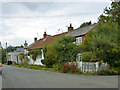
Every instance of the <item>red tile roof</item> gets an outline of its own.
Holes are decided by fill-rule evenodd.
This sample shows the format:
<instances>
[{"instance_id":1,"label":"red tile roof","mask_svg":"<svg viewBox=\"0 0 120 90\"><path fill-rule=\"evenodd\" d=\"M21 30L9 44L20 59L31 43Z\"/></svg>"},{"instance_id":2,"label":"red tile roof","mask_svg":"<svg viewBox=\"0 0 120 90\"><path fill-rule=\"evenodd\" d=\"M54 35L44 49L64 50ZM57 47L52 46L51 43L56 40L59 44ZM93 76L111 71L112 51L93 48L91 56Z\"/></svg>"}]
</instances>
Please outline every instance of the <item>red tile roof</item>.
<instances>
[{"instance_id":1,"label":"red tile roof","mask_svg":"<svg viewBox=\"0 0 120 90\"><path fill-rule=\"evenodd\" d=\"M54 44L55 41L59 38L60 38L68 32L63 32L65 33L57 34L58 35L49 36L45 39L43 39L43 38L38 40L34 43L30 45L28 49L30 50L34 49L38 49L43 48L44 45L50 45Z\"/></svg>"}]
</instances>

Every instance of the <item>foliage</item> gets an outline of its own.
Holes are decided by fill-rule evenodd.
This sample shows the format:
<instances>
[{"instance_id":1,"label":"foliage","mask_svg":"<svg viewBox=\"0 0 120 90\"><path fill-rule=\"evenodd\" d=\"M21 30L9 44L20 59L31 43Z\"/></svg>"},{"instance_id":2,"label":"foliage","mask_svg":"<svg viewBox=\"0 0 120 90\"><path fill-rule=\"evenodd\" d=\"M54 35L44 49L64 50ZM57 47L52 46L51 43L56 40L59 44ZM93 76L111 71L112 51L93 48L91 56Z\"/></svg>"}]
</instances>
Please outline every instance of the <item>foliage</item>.
<instances>
[{"instance_id":1,"label":"foliage","mask_svg":"<svg viewBox=\"0 0 120 90\"><path fill-rule=\"evenodd\" d=\"M8 51L6 52L12 52L16 50L16 48L12 46L8 46L6 50Z\"/></svg>"},{"instance_id":2,"label":"foliage","mask_svg":"<svg viewBox=\"0 0 120 90\"><path fill-rule=\"evenodd\" d=\"M58 63L61 63L65 61L71 61L76 60L76 56L78 52L78 46L72 43L75 41L75 37L69 36L63 36L62 38L58 39L57 43L53 45L54 47L58 53Z\"/></svg>"},{"instance_id":3,"label":"foliage","mask_svg":"<svg viewBox=\"0 0 120 90\"><path fill-rule=\"evenodd\" d=\"M60 71L61 67L61 65L59 64L53 64L53 69L57 71Z\"/></svg>"},{"instance_id":4,"label":"foliage","mask_svg":"<svg viewBox=\"0 0 120 90\"><path fill-rule=\"evenodd\" d=\"M96 59L93 53L91 52L83 52L82 55L82 61L85 62L92 62L96 61Z\"/></svg>"},{"instance_id":5,"label":"foliage","mask_svg":"<svg viewBox=\"0 0 120 90\"><path fill-rule=\"evenodd\" d=\"M54 45L45 45L43 49L44 54L45 58L45 59L41 61L47 66L45 67L52 67L54 63L55 64L57 61L57 59L58 55L56 49L52 46Z\"/></svg>"},{"instance_id":6,"label":"foliage","mask_svg":"<svg viewBox=\"0 0 120 90\"><path fill-rule=\"evenodd\" d=\"M82 72L80 71L82 70L78 69L78 65L74 62L68 63L70 62L63 62L62 65L62 72L66 73L69 72L74 73L79 71Z\"/></svg>"},{"instance_id":7,"label":"foliage","mask_svg":"<svg viewBox=\"0 0 120 90\"><path fill-rule=\"evenodd\" d=\"M104 14L102 14L99 18L98 24L96 30L92 30L86 35L86 39L84 41L82 45L84 51L93 52L97 60L103 60L103 61L108 63L111 67L119 67L120 65L120 42L119 44L120 40L120 31L119 24L118 20L120 20L118 16L119 16L119 14L120 2L112 2L111 7L112 8L107 8L104 10Z\"/></svg>"},{"instance_id":8,"label":"foliage","mask_svg":"<svg viewBox=\"0 0 120 90\"><path fill-rule=\"evenodd\" d=\"M64 61L69 61L76 60L75 57L76 59L76 55L78 51L78 46L77 46L74 44L73 43L75 40L75 38L71 36L63 36L63 37L57 40L55 44L51 45L45 45L43 49L44 54L45 58L46 59L42 60L42 64L43 63L48 67L52 67L54 63L55 64L60 64Z\"/></svg>"},{"instance_id":9,"label":"foliage","mask_svg":"<svg viewBox=\"0 0 120 90\"><path fill-rule=\"evenodd\" d=\"M19 57L20 58L22 65L25 57L25 54L24 53L20 53L19 56Z\"/></svg>"},{"instance_id":10,"label":"foliage","mask_svg":"<svg viewBox=\"0 0 120 90\"><path fill-rule=\"evenodd\" d=\"M30 59L26 56L24 58L24 65L28 65L28 63Z\"/></svg>"},{"instance_id":11,"label":"foliage","mask_svg":"<svg viewBox=\"0 0 120 90\"><path fill-rule=\"evenodd\" d=\"M100 14L99 21L101 23L105 23L109 21L110 19L111 21L111 23L117 22L120 23L119 21L120 19L120 12L119 14L120 10L120 2L112 2L111 5L112 6L107 8L107 6L104 10L104 12L101 16Z\"/></svg>"},{"instance_id":12,"label":"foliage","mask_svg":"<svg viewBox=\"0 0 120 90\"><path fill-rule=\"evenodd\" d=\"M97 75L120 75L120 68L111 68L108 70L99 70L97 73Z\"/></svg>"},{"instance_id":13,"label":"foliage","mask_svg":"<svg viewBox=\"0 0 120 90\"><path fill-rule=\"evenodd\" d=\"M91 21L89 22L85 22L81 24L79 28L82 28L83 27L92 25Z\"/></svg>"},{"instance_id":14,"label":"foliage","mask_svg":"<svg viewBox=\"0 0 120 90\"><path fill-rule=\"evenodd\" d=\"M5 63L7 62L6 54L5 49L1 48L0 51L0 62ZM2 61L1 62L1 60L2 60Z\"/></svg>"},{"instance_id":15,"label":"foliage","mask_svg":"<svg viewBox=\"0 0 120 90\"><path fill-rule=\"evenodd\" d=\"M42 51L41 53L41 49L33 49L35 50L30 50L28 53L28 55L32 55L33 62L34 60L33 65L34 63L35 62L38 55L41 55Z\"/></svg>"}]
</instances>

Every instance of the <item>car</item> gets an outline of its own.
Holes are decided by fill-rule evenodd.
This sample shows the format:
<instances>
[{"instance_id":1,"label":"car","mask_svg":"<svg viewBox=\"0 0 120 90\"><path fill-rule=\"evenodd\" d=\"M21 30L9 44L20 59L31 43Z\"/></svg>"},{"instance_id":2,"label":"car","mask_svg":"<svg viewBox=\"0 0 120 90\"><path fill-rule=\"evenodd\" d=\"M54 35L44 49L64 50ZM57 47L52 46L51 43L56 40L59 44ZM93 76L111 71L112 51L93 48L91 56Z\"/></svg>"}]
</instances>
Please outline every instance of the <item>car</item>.
<instances>
[{"instance_id":1,"label":"car","mask_svg":"<svg viewBox=\"0 0 120 90\"><path fill-rule=\"evenodd\" d=\"M2 74L2 64L0 62L0 74Z\"/></svg>"}]
</instances>

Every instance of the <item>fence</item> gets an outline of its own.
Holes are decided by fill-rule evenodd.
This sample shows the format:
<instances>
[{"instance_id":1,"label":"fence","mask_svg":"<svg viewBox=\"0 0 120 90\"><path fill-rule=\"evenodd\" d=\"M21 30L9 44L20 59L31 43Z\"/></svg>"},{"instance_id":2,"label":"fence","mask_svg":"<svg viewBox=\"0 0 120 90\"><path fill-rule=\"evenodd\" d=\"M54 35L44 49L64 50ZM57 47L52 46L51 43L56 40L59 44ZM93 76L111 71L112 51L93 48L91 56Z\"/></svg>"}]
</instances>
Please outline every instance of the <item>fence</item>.
<instances>
[{"instance_id":1,"label":"fence","mask_svg":"<svg viewBox=\"0 0 120 90\"><path fill-rule=\"evenodd\" d=\"M107 64L103 63L101 65L97 62L78 62L77 65L78 63L78 68L81 68L81 71L84 72L94 72L98 71L102 66L103 68L107 66Z\"/></svg>"}]
</instances>

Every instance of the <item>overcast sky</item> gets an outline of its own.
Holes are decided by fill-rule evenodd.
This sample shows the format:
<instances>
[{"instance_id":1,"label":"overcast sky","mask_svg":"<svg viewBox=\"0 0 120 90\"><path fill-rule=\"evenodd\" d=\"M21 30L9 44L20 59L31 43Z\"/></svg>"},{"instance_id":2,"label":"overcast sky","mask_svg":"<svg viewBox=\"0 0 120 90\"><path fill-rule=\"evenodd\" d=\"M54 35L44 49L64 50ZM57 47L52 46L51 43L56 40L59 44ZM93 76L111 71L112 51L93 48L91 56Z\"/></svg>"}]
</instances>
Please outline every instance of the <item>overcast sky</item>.
<instances>
[{"instance_id":1,"label":"overcast sky","mask_svg":"<svg viewBox=\"0 0 120 90\"><path fill-rule=\"evenodd\" d=\"M2 16L0 16L1 17L0 20L2 19L2 24L0 21L0 41L2 41L2 45L5 46L5 42L7 42L9 47L9 45L10 45L14 46L24 44L24 41L27 40L28 44L31 44L33 42L34 38L35 37L39 38L39 39L43 37L44 30L45 31L50 35L54 35L62 32L66 32L67 30L67 25L68 27L71 22L74 28L75 28L79 27L81 23L89 21L96 22L97 22L99 15L101 15L103 12L104 8L110 6L111 1L107 2L3 2L2 5ZM60 31L57 30L61 29L60 30Z\"/></svg>"}]
</instances>

